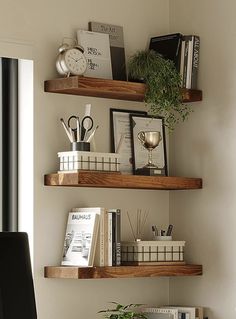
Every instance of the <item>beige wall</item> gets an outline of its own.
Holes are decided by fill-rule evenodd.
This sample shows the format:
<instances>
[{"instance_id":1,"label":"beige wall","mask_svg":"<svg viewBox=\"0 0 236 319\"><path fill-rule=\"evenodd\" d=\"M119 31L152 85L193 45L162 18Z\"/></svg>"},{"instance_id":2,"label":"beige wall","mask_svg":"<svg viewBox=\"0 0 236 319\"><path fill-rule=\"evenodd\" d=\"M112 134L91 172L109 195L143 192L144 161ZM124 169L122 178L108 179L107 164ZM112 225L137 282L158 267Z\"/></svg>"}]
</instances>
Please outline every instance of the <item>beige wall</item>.
<instances>
[{"instance_id":1,"label":"beige wall","mask_svg":"<svg viewBox=\"0 0 236 319\"><path fill-rule=\"evenodd\" d=\"M78 281L74 280L51 280L43 278L43 266L59 264L65 228L67 211L74 206L82 205L118 207L135 211L138 207L150 209L150 223L154 222L163 225L168 224L169 202L169 193L156 191L54 188L43 187L43 174L57 170L56 152L67 148L67 142L59 122L59 117L66 117L75 112L81 112L85 103L93 102L93 115L100 125L97 142L100 151L109 151L109 107L143 109L143 104L129 102L43 93L43 81L56 76L54 65L57 48L63 36L74 36L77 28L86 28L88 20L93 20L116 24L124 26L126 51L128 55L138 49L145 47L150 36L169 32L169 25L172 32L195 33L201 35L201 59L199 87L203 89L204 101L194 105L194 112L188 122L180 127L171 138L171 168L172 174L204 177L204 190L187 192L170 192L170 218L176 229L176 237L187 240L187 257L189 261L204 264L204 277L171 279L170 290L171 302L204 305L210 308L211 318L219 319L224 318L230 319L235 317L235 276L233 246L235 217L234 166L235 162L234 141L235 113L234 100L235 50L235 3L231 0L226 2L216 1L170 0L170 9L168 0L148 0L145 4L142 0L117 1L100 0L98 5L96 0L80 1L37 1L22 0L19 5L13 0L1 1L0 22L0 55L26 57L33 57L35 68L34 78L35 96L34 112L35 154L34 166L35 178L34 190L35 196L34 223L35 227L34 260L35 281L39 318L95 318L98 310L106 306L108 301L116 300L122 302L144 302L157 305L167 303L169 295L169 282L168 278L142 279L95 280ZM128 239L130 234L125 217L123 217L123 238Z\"/></svg>"},{"instance_id":2,"label":"beige wall","mask_svg":"<svg viewBox=\"0 0 236 319\"><path fill-rule=\"evenodd\" d=\"M204 305L209 308L210 318L219 319L225 318L230 319L235 318L236 296L236 271L235 267L236 259L234 252L236 214L235 216L236 202L235 192L236 186L236 175L235 164L236 160L235 143L236 111L235 105L236 97L235 85L236 55L236 21L235 17L236 7L235 1L203 0L198 1L188 0L170 0L170 21L171 31L187 34L199 34L201 38L200 65L200 75L199 88L203 89L204 98L203 102L194 104L194 112L188 122L177 130L171 140L171 160L172 174L203 177L204 190L193 192L170 193L170 219L176 227L176 236L181 237L187 241L187 256L189 261L203 264L204 274L202 278L177 278L170 281L170 292L171 301L175 303L196 304Z\"/></svg>"},{"instance_id":3,"label":"beige wall","mask_svg":"<svg viewBox=\"0 0 236 319\"><path fill-rule=\"evenodd\" d=\"M43 186L43 174L58 170L56 151L62 151L67 149L68 144L59 121L60 117L67 117L74 113L81 113L85 103L91 102L93 106L93 115L100 126L98 134L97 144L99 151L109 151L109 107L117 107L133 109L142 109L143 105L139 103L51 94L44 93L43 88L44 80L57 76L54 65L58 47L61 42L63 36L74 36L77 28L87 28L87 23L91 20L117 24L124 27L126 51L129 54L145 47L150 36L159 33L167 33L169 29L169 5L167 0L148 0L148 4L140 0L119 1L111 0L100 0L40 1L23 0L18 3L12 0L1 1L0 22L0 52L4 54L23 57L28 57L32 53L34 61L34 94L35 98L34 111L34 145L35 149L34 172L35 181L34 186L35 201L34 218L34 265L35 281L39 318L45 319L54 318L61 319L96 318L96 312L107 306L109 301L132 302L145 302L155 304L162 304L168 302L168 278L154 279L83 280L52 280L43 278L43 266L48 265L59 265L66 222L67 213L71 207L88 205L114 207L118 207L135 211L138 207L150 209L150 223L168 224L169 200L169 192L124 190L53 188ZM130 238L126 220L124 216L123 221L123 238ZM19 43L18 47L13 45L8 46L9 42ZM25 43L28 49L23 50Z\"/></svg>"}]
</instances>

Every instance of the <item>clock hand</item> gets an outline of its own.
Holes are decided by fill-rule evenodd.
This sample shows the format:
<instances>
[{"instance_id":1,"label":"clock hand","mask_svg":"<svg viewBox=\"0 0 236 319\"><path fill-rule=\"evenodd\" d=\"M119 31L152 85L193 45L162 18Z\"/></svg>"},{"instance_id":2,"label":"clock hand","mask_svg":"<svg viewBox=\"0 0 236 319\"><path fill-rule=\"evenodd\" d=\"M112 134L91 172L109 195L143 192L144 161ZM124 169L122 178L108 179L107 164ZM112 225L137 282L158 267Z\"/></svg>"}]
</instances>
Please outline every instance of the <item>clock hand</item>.
<instances>
[{"instance_id":1,"label":"clock hand","mask_svg":"<svg viewBox=\"0 0 236 319\"><path fill-rule=\"evenodd\" d=\"M78 60L74 60L77 62L83 58L79 58Z\"/></svg>"}]
</instances>

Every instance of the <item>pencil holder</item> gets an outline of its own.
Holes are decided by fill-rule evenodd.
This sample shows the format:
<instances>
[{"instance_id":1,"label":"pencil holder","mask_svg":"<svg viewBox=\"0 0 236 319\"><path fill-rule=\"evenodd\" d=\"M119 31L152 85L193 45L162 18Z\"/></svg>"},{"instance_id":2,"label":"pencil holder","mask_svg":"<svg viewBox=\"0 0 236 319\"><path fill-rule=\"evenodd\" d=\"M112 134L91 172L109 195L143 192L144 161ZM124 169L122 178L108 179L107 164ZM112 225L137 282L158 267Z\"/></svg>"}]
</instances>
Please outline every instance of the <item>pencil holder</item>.
<instances>
[{"instance_id":1,"label":"pencil holder","mask_svg":"<svg viewBox=\"0 0 236 319\"><path fill-rule=\"evenodd\" d=\"M159 241L172 241L172 236L154 236L154 240Z\"/></svg>"},{"instance_id":2,"label":"pencil holder","mask_svg":"<svg viewBox=\"0 0 236 319\"><path fill-rule=\"evenodd\" d=\"M120 155L115 153L102 153L86 151L68 151L66 152L58 152L58 156L60 163L60 168L59 172L77 172L81 170L106 171L111 172L120 172Z\"/></svg>"},{"instance_id":3,"label":"pencil holder","mask_svg":"<svg viewBox=\"0 0 236 319\"><path fill-rule=\"evenodd\" d=\"M71 145L71 151L90 151L90 143L86 142L72 142Z\"/></svg>"}]
</instances>

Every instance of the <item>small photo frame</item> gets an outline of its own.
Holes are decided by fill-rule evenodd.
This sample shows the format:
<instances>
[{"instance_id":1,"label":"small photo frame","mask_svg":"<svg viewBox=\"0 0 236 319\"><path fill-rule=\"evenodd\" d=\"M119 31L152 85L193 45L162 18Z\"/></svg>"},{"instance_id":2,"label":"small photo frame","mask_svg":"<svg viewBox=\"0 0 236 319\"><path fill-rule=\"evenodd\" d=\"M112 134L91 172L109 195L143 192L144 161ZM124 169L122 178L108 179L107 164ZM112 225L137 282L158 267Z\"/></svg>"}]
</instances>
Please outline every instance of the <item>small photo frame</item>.
<instances>
[{"instance_id":1,"label":"small photo frame","mask_svg":"<svg viewBox=\"0 0 236 319\"><path fill-rule=\"evenodd\" d=\"M136 115L130 114L131 139L132 143L133 170L133 173L139 175L158 175L167 176L168 174L167 168L166 149L165 129L164 124L164 119L161 117L156 117L140 115ZM149 137L148 133L156 133L157 141L159 138L159 143L152 151L152 163L155 167L151 169L144 167L148 164L149 158L149 153L148 148L144 148L144 144L148 146L148 142L147 138ZM143 144L144 135L147 141Z\"/></svg>"},{"instance_id":2,"label":"small photo frame","mask_svg":"<svg viewBox=\"0 0 236 319\"><path fill-rule=\"evenodd\" d=\"M140 111L120 109L110 108L110 118L111 140L111 152L116 152L118 151L121 157L120 172L127 174L133 174L132 147L131 142L130 115L130 114L135 115L139 115L144 116L148 114L144 111Z\"/></svg>"}]
</instances>

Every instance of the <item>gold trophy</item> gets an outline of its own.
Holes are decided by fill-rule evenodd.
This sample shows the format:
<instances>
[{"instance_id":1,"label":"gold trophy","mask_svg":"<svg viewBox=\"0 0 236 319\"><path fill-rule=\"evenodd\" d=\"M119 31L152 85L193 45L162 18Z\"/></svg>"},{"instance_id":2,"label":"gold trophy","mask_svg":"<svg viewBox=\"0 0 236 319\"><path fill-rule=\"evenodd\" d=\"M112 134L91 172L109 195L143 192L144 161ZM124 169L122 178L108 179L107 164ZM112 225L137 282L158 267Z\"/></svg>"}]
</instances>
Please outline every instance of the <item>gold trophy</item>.
<instances>
[{"instance_id":1,"label":"gold trophy","mask_svg":"<svg viewBox=\"0 0 236 319\"><path fill-rule=\"evenodd\" d=\"M142 168L136 170L136 174L141 175L163 175L163 170L158 168L158 166L153 163L152 156L152 151L158 146L162 139L161 133L158 131L140 131L137 136L142 145L148 150L148 163Z\"/></svg>"}]
</instances>

